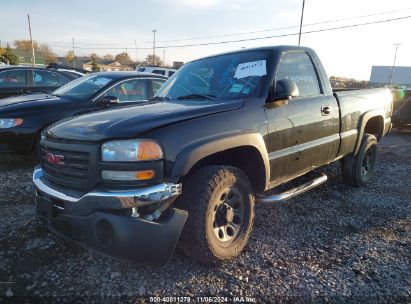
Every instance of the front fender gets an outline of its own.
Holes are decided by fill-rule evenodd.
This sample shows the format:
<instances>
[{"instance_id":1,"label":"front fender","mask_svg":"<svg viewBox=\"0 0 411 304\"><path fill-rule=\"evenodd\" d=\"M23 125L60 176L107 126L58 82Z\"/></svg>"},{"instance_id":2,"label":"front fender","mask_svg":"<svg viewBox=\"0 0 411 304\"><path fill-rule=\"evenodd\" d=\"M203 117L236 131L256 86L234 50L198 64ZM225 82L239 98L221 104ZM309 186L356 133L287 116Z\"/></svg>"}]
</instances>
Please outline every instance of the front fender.
<instances>
[{"instance_id":1,"label":"front fender","mask_svg":"<svg viewBox=\"0 0 411 304\"><path fill-rule=\"evenodd\" d=\"M177 156L173 167L171 176L174 178L178 178L187 174L195 164L206 157L219 152L234 148L250 146L256 148L259 152L263 160L265 169L265 188L268 184L270 179L270 170L268 154L264 140L261 134L252 132L245 133L240 133L220 136L213 138L209 138L192 144L184 148Z\"/></svg>"}]
</instances>

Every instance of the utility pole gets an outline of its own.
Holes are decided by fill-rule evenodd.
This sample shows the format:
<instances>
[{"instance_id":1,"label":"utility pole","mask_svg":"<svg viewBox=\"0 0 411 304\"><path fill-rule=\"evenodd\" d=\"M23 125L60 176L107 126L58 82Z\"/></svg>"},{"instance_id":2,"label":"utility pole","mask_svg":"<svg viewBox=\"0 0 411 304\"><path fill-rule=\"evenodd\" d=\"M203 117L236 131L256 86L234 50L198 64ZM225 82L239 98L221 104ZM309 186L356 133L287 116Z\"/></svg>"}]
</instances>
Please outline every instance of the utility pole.
<instances>
[{"instance_id":1,"label":"utility pole","mask_svg":"<svg viewBox=\"0 0 411 304\"><path fill-rule=\"evenodd\" d=\"M36 64L35 59L35 54L33 41L32 37L31 26L30 17L28 13L28 19L29 31L31 43L32 53L32 58L33 68Z\"/></svg>"},{"instance_id":2,"label":"utility pole","mask_svg":"<svg viewBox=\"0 0 411 304\"><path fill-rule=\"evenodd\" d=\"M137 51L137 45L136 40L134 40L135 48L136 64L138 61L137 54L138 56Z\"/></svg>"},{"instance_id":3,"label":"utility pole","mask_svg":"<svg viewBox=\"0 0 411 304\"><path fill-rule=\"evenodd\" d=\"M390 71L389 80L389 84L392 85L393 78L393 74L395 67L397 54L398 48L401 44L402 43L394 43L396 44L392 44L396 46L395 51L394 59L392 67Z\"/></svg>"},{"instance_id":4,"label":"utility pole","mask_svg":"<svg viewBox=\"0 0 411 304\"><path fill-rule=\"evenodd\" d=\"M158 30L154 30L152 31L153 33L153 55L152 62L152 66L155 66L155 39L156 31Z\"/></svg>"},{"instance_id":5,"label":"utility pole","mask_svg":"<svg viewBox=\"0 0 411 304\"><path fill-rule=\"evenodd\" d=\"M166 50L164 47L163 52L163 67L165 67L165 54Z\"/></svg>"},{"instance_id":6,"label":"utility pole","mask_svg":"<svg viewBox=\"0 0 411 304\"><path fill-rule=\"evenodd\" d=\"M301 35L303 22L304 11L305 5L305 0L303 0L302 9L301 15L300 28L299 33L298 46L300 46L301 39Z\"/></svg>"},{"instance_id":7,"label":"utility pole","mask_svg":"<svg viewBox=\"0 0 411 304\"><path fill-rule=\"evenodd\" d=\"M73 60L73 67L75 67L75 60L74 45L74 38L72 38L72 46Z\"/></svg>"}]
</instances>

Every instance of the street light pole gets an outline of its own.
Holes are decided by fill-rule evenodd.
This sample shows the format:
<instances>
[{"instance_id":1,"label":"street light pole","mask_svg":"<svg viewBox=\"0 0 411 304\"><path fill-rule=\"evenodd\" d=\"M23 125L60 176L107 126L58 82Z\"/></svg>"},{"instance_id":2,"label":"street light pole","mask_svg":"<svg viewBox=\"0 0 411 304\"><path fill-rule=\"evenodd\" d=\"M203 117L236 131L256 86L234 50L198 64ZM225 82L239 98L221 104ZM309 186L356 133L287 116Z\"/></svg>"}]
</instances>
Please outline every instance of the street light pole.
<instances>
[{"instance_id":1,"label":"street light pole","mask_svg":"<svg viewBox=\"0 0 411 304\"><path fill-rule=\"evenodd\" d=\"M401 43L394 43L396 44L392 44L396 46L395 51L394 59L392 67L390 71L389 80L389 84L392 85L393 78L393 74L396 62L397 53L399 45L401 45Z\"/></svg>"},{"instance_id":2,"label":"street light pole","mask_svg":"<svg viewBox=\"0 0 411 304\"><path fill-rule=\"evenodd\" d=\"M155 66L155 39L156 31L158 30L154 30L152 31L153 33L153 51L152 66Z\"/></svg>"},{"instance_id":3,"label":"street light pole","mask_svg":"<svg viewBox=\"0 0 411 304\"><path fill-rule=\"evenodd\" d=\"M298 46L300 46L301 39L301 35L303 22L304 11L305 5L305 0L303 0L302 8L301 17L300 24L299 37L298 42Z\"/></svg>"},{"instance_id":4,"label":"street light pole","mask_svg":"<svg viewBox=\"0 0 411 304\"><path fill-rule=\"evenodd\" d=\"M73 67L75 67L75 60L74 45L74 38L72 38L72 46L73 60Z\"/></svg>"},{"instance_id":5,"label":"street light pole","mask_svg":"<svg viewBox=\"0 0 411 304\"><path fill-rule=\"evenodd\" d=\"M32 62L33 67L36 65L35 56L34 46L32 37L31 26L30 17L28 13L28 19L29 31L31 43L32 53Z\"/></svg>"}]
</instances>

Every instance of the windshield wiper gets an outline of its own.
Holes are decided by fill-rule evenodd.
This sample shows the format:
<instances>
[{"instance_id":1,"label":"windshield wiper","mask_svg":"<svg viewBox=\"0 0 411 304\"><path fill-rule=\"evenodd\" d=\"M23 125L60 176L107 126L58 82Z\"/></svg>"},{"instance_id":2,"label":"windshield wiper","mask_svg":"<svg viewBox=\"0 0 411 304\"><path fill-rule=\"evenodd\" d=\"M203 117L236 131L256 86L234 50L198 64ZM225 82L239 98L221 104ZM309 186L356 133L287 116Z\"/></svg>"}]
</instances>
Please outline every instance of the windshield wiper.
<instances>
[{"instance_id":1,"label":"windshield wiper","mask_svg":"<svg viewBox=\"0 0 411 304\"><path fill-rule=\"evenodd\" d=\"M192 93L194 94L190 94L177 97L177 99L205 99L212 100L216 98L216 96L214 95L202 94Z\"/></svg>"},{"instance_id":2,"label":"windshield wiper","mask_svg":"<svg viewBox=\"0 0 411 304\"><path fill-rule=\"evenodd\" d=\"M149 101L166 101L170 99L167 97L155 96L151 98L150 97Z\"/></svg>"}]
</instances>

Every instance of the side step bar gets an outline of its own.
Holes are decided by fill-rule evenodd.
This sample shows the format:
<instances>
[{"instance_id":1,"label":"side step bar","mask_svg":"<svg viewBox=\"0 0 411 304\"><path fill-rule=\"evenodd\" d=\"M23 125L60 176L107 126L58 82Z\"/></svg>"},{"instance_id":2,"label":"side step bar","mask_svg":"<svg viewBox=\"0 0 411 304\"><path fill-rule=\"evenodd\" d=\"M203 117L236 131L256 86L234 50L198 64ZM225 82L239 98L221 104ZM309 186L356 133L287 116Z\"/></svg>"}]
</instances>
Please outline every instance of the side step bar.
<instances>
[{"instance_id":1,"label":"side step bar","mask_svg":"<svg viewBox=\"0 0 411 304\"><path fill-rule=\"evenodd\" d=\"M267 203L280 202L289 199L298 195L314 188L326 182L327 181L327 177L324 173L320 173L320 176L312 180L301 185L284 192L279 194L269 195L271 196L257 195L255 200L259 203Z\"/></svg>"}]
</instances>

